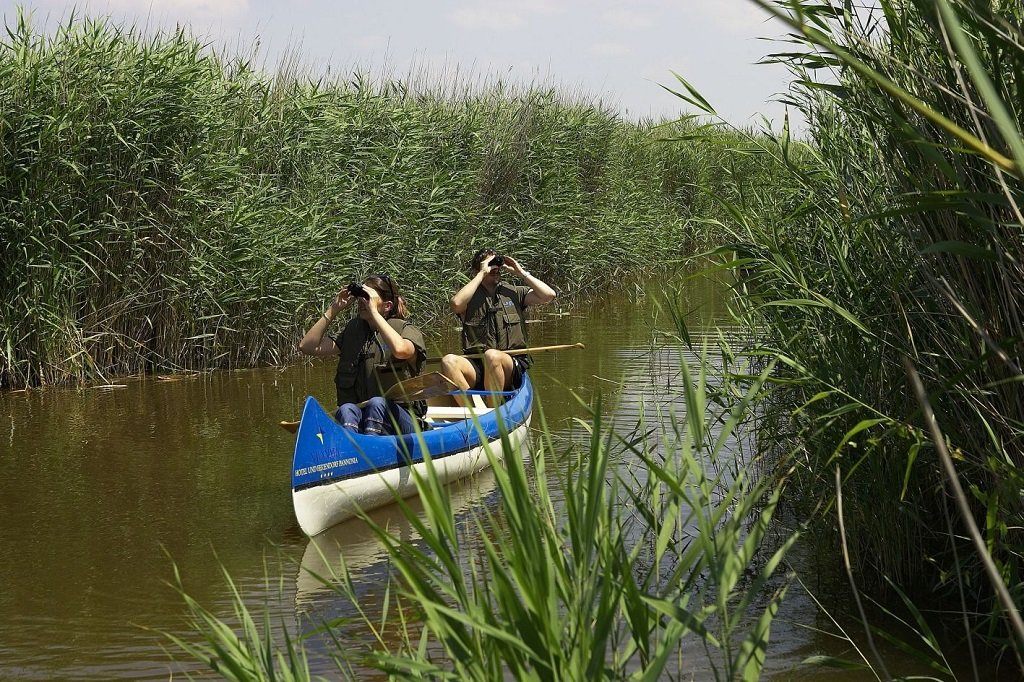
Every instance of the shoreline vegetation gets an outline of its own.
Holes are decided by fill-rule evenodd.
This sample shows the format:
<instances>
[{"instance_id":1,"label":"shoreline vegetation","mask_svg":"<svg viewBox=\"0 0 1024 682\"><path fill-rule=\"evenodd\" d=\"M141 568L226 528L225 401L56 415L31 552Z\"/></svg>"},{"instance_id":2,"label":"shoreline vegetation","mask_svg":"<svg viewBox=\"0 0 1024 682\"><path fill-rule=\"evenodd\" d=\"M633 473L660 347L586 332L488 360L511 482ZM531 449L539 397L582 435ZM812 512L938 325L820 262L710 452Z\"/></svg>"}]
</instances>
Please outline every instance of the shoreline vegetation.
<instances>
[{"instance_id":1,"label":"shoreline vegetation","mask_svg":"<svg viewBox=\"0 0 1024 682\"><path fill-rule=\"evenodd\" d=\"M1024 267L1024 80L1024 7L1018 2L971 2L967 0L903 0L879 3L877 12L864 12L848 3L754 1L791 30L788 49L765 59L790 66L794 87L788 98L807 120L811 156L778 176L780 190L762 203L732 207L718 252L737 276L736 319L759 330L759 344L743 351L778 361L777 384L758 436L775 447L778 466L788 479L784 497L796 518L808 520L811 544L847 576L854 598L891 604L914 632L907 649L941 679L956 678L955 660L944 657L943 642L967 650L969 660L959 674L974 678L982 661L996 661L1000 673L1016 678L1024 671L1024 534L1024 390ZM883 679L889 676L862 611L870 664ZM786 160L791 143L785 134L763 147L763 153Z\"/></svg>"},{"instance_id":2,"label":"shoreline vegetation","mask_svg":"<svg viewBox=\"0 0 1024 682\"><path fill-rule=\"evenodd\" d=\"M694 125L627 122L597 100L540 86L514 87L504 83L375 81L363 76L316 78L301 75L292 59L273 73L261 73L248 58L215 55L185 31L154 35L88 18L70 18L51 35L40 34L21 13L0 46L0 127L4 143L0 191L0 389L109 380L113 376L277 364L295 355L295 341L343 284L372 271L396 276L421 323L439 317L476 247L494 244L525 259L530 268L571 296L611 286L626 273L658 267L692 252L714 203L699 187L714 186L725 164L738 174L758 173L759 159L731 158L727 142L664 143L691 130Z\"/></svg>"}]
</instances>

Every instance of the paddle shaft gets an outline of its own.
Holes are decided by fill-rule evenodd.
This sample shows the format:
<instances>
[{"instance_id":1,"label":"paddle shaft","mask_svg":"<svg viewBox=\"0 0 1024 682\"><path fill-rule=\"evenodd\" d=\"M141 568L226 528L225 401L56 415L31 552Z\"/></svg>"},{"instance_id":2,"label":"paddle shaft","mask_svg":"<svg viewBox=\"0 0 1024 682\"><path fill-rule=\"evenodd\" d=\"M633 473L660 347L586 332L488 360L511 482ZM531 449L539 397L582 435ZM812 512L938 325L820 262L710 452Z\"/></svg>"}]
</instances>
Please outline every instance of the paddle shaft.
<instances>
[{"instance_id":1,"label":"paddle shaft","mask_svg":"<svg viewBox=\"0 0 1024 682\"><path fill-rule=\"evenodd\" d=\"M567 344L508 350L502 352L512 356L576 348L582 349L586 346L582 343L575 343L573 344ZM467 354L459 356L469 359L477 359L485 357L483 353ZM442 361L442 357L427 357L426 363L434 363Z\"/></svg>"}]
</instances>

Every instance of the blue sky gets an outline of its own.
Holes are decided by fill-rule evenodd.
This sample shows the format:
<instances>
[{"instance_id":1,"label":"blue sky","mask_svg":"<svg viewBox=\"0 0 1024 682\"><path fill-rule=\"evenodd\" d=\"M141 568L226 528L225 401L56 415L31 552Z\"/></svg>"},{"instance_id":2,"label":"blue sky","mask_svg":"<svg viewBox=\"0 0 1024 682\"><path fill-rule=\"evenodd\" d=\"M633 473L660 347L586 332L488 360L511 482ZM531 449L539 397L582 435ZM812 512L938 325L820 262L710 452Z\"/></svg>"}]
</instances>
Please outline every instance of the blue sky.
<instances>
[{"instance_id":1,"label":"blue sky","mask_svg":"<svg viewBox=\"0 0 1024 682\"><path fill-rule=\"evenodd\" d=\"M673 85L673 70L690 80L729 122L739 125L757 123L762 113L780 125L785 107L770 101L789 85L786 70L776 65L756 65L757 60L779 47L760 38L779 36L783 30L748 0L657 0L611 1L497 0L422 2L383 0L364 2L316 0L273 2L266 0L92 0L78 3L50 0L17 3L0 0L5 19L10 22L19 3L33 11L35 24L48 27L77 7L80 13L102 15L151 29L187 24L194 33L227 51L249 53L258 42L258 57L271 69L288 50L298 53L307 71L345 73L357 68L377 74L428 73L433 78L472 80L500 77L518 82L541 81L604 99L630 118L673 116L685 105L657 85Z\"/></svg>"}]
</instances>

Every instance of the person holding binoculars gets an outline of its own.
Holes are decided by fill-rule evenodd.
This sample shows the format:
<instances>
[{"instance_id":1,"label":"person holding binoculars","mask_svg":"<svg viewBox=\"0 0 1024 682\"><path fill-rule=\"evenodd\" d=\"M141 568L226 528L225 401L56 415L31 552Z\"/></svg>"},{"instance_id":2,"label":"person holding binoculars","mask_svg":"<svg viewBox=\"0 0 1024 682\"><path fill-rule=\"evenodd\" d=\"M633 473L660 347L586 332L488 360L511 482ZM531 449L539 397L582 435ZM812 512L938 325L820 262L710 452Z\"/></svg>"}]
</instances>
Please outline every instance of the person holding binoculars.
<instances>
[{"instance_id":1,"label":"person holding binoculars","mask_svg":"<svg viewBox=\"0 0 1024 682\"><path fill-rule=\"evenodd\" d=\"M442 358L442 372L463 390L473 389L500 392L509 390L518 384L520 375L533 363L528 355L509 356L505 351L527 347L526 307L552 302L557 293L548 285L528 272L511 256L498 254L494 249L486 248L476 252L470 264L471 279L451 298L451 308L462 322L462 345L464 354L483 354L482 360L449 353ZM517 275L525 285L512 285L501 280L504 269Z\"/></svg>"},{"instance_id":2,"label":"person holding binoculars","mask_svg":"<svg viewBox=\"0 0 1024 682\"><path fill-rule=\"evenodd\" d=\"M376 434L412 433L426 412L426 404L422 400L407 404L382 398L384 392L395 383L419 375L426 358L425 344L422 332L406 320L408 312L394 280L385 274L369 276L360 283L351 283L341 290L321 317L306 333L299 344L299 351L317 357L340 356L335 378L338 406L334 417L346 428L359 433ZM327 335L327 328L338 314L351 307L355 303L358 314L348 321L338 336ZM363 408L358 405L367 401Z\"/></svg>"}]
</instances>

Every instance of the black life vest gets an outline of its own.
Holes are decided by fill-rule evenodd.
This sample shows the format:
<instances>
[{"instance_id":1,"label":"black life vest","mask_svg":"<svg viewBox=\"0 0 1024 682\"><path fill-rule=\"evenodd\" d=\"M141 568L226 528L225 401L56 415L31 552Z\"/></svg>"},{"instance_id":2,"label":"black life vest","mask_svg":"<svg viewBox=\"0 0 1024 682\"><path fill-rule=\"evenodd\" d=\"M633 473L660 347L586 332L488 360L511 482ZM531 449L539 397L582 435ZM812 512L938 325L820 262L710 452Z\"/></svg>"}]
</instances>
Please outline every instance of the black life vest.
<instances>
[{"instance_id":1,"label":"black life vest","mask_svg":"<svg viewBox=\"0 0 1024 682\"><path fill-rule=\"evenodd\" d=\"M387 322L399 335L412 341L418 350L410 359L400 360L394 358L392 352L377 332L363 319L356 317L347 323L341 335L334 340L339 350L339 361L335 376L338 404L362 402L376 396L382 395L394 384L418 375L421 371L425 358L425 352L422 335L418 328L402 319L392 318ZM418 402L409 406L419 417L426 413L426 405Z\"/></svg>"},{"instance_id":2,"label":"black life vest","mask_svg":"<svg viewBox=\"0 0 1024 682\"><path fill-rule=\"evenodd\" d=\"M502 282L497 285L494 295L489 294L483 286L478 287L469 301L465 312L462 316L462 342L464 353L478 353L490 348L505 350L528 348L524 299L529 290L525 287L516 287Z\"/></svg>"}]
</instances>

